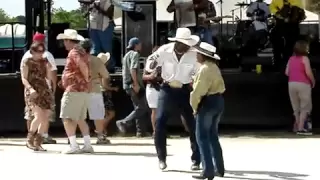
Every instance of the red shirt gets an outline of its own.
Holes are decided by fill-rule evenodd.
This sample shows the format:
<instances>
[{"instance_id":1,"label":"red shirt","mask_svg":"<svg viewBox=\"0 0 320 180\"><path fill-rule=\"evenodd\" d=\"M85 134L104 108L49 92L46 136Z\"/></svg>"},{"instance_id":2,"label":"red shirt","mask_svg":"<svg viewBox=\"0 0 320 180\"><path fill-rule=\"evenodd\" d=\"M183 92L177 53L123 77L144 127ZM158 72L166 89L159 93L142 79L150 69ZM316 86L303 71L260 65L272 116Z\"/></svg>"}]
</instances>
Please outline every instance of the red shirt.
<instances>
[{"instance_id":1,"label":"red shirt","mask_svg":"<svg viewBox=\"0 0 320 180\"><path fill-rule=\"evenodd\" d=\"M65 90L65 92L89 92L89 87L90 83L86 81L81 71L80 72L79 61L84 61L87 65L89 69L89 60L88 56L83 55L79 50L73 49L69 52L66 62L65 68L62 75L62 84Z\"/></svg>"}]
</instances>

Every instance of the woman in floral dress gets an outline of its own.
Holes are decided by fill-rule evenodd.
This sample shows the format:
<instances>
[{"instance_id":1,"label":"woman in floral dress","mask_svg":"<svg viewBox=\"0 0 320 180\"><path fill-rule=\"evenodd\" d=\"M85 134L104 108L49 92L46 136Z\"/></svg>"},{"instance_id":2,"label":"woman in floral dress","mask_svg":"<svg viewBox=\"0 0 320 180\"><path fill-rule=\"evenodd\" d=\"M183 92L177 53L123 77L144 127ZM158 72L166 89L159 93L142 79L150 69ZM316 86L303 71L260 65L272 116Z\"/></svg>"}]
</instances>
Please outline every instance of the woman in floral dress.
<instances>
[{"instance_id":1,"label":"woman in floral dress","mask_svg":"<svg viewBox=\"0 0 320 180\"><path fill-rule=\"evenodd\" d=\"M43 58L43 54L45 50L44 44L38 43L33 43L30 48L30 51L32 55L32 58L29 58L23 65L21 76L23 84L25 88L24 92L26 105L32 110L34 114L34 118L29 129L26 146L31 149L37 151L46 151L41 147L42 139L41 134L46 130L40 127L41 123L48 120L51 113L52 104L53 100L53 93L50 89L47 83L48 80L51 81L51 72L50 70L51 66L47 59Z\"/></svg>"}]
</instances>

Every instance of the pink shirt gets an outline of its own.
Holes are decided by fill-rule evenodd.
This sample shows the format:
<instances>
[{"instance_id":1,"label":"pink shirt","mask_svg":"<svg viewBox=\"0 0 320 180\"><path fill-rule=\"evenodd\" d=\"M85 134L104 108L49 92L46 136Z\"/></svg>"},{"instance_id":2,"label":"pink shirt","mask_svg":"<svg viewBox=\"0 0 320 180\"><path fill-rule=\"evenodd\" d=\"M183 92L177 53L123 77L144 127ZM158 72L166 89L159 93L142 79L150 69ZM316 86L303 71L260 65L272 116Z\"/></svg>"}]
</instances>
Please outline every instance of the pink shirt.
<instances>
[{"instance_id":1,"label":"pink shirt","mask_svg":"<svg viewBox=\"0 0 320 180\"><path fill-rule=\"evenodd\" d=\"M299 82L309 84L311 85L311 81L308 77L306 73L306 70L303 61L304 56L293 56L289 59L288 64L288 70L289 82Z\"/></svg>"}]
</instances>

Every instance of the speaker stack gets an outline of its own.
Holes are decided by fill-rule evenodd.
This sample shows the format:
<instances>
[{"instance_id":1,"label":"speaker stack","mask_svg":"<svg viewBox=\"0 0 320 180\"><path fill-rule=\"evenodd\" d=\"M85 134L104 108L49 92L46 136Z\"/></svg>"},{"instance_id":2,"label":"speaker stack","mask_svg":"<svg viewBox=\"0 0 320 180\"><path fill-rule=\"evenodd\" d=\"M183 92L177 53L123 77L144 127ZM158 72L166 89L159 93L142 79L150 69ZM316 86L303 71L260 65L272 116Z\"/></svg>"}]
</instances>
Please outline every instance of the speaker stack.
<instances>
[{"instance_id":1,"label":"speaker stack","mask_svg":"<svg viewBox=\"0 0 320 180\"><path fill-rule=\"evenodd\" d=\"M126 48L128 44L129 39L133 37L138 37L142 43L142 48L141 57L147 57L151 54L152 50L156 43L156 0L135 0L136 12L127 12L123 11L122 14L122 55L126 54Z\"/></svg>"}]
</instances>

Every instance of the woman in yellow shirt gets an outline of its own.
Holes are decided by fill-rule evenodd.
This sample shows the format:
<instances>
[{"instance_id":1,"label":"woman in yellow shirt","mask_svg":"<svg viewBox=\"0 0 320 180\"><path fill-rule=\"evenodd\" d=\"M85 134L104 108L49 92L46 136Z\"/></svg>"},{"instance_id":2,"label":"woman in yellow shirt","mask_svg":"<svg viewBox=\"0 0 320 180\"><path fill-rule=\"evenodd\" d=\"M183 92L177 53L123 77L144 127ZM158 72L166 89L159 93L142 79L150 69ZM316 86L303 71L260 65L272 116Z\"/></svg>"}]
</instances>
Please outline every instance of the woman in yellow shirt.
<instances>
[{"instance_id":1,"label":"woman in yellow shirt","mask_svg":"<svg viewBox=\"0 0 320 180\"><path fill-rule=\"evenodd\" d=\"M203 168L203 172L198 176L192 176L196 179L206 179L210 180L217 176L223 177L225 171L222 151L218 136L218 125L224 109L224 99L222 95L225 90L225 85L219 68L215 62L221 58L215 53L217 48L207 43L203 42L196 48L198 53L197 55L197 59L201 66L194 79L193 88L190 97L190 102L196 117L196 136L201 156ZM215 162L216 167L214 167L213 158Z\"/></svg>"}]
</instances>

